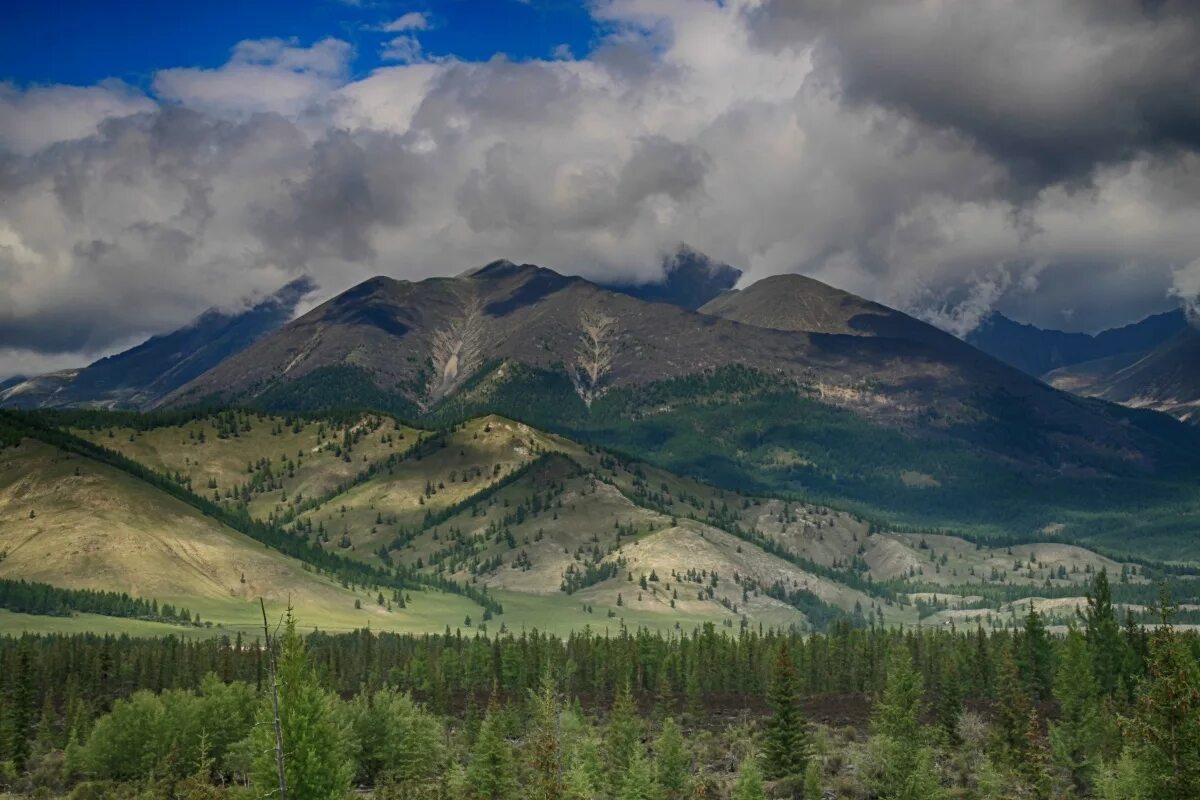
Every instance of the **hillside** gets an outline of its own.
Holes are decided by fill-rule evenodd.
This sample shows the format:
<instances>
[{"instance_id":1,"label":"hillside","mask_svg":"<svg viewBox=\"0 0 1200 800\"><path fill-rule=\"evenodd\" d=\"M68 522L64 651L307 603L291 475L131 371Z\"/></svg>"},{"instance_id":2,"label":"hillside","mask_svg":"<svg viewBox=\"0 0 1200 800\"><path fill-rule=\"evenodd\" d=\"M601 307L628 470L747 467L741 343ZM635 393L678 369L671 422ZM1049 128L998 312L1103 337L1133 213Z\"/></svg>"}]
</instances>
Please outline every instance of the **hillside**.
<instances>
[{"instance_id":1,"label":"hillside","mask_svg":"<svg viewBox=\"0 0 1200 800\"><path fill-rule=\"evenodd\" d=\"M1045 530L1038 541L1012 546L969 541L954 535L899 532L829 506L722 489L493 415L435 430L415 431L381 415L306 419L233 411L175 419L93 414L72 417L75 433L130 456L183 487L211 474L228 514L251 513L285 538L362 568L484 590L503 607L487 611L463 597L409 589L406 608L379 609L371 587L358 590L363 610L355 609L348 593L321 602L341 614L371 613L371 626L431 629L465 624L564 631L612 623L663 629L700 624L825 627L835 621L897 623L975 618L989 625L1010 624L1001 607L1035 597L1057 619L1083 603L1083 587L1101 567L1121 576L1125 602L1150 603L1158 570L1152 566L1123 564L1061 539L1060 530ZM240 464L248 449L266 453L297 447L309 452L286 488L270 487ZM213 590L198 580L169 590L220 622ZM31 561L13 561L8 575L51 580L57 565L40 572ZM28 523L26 507L10 501L12 526ZM223 531L222 526L186 506L178 512ZM115 476L156 498L156 490L118 471ZM131 527L144 532L169 523L160 516ZM86 586L124 586L115 572ZM340 457L322 450L330 441L350 442ZM291 591L291 577L280 572L275 592ZM27 444L1 452L28 459ZM327 611L323 626L348 624ZM164 595L170 586L147 587ZM191 576L172 567L165 574ZM244 591L264 591L259 582Z\"/></svg>"},{"instance_id":2,"label":"hillside","mask_svg":"<svg viewBox=\"0 0 1200 800\"><path fill-rule=\"evenodd\" d=\"M437 628L421 615L378 607L370 592L354 592L201 513L194 508L109 465L26 438L19 445L0 450L0 578L21 578L71 588L117 591L186 608L208 622L225 627L253 627L258 616L257 598L266 598L271 614L279 614L289 601L314 625L334 630L369 626L387 629ZM445 600L434 597L428 605L443 605Z\"/></svg>"}]
</instances>

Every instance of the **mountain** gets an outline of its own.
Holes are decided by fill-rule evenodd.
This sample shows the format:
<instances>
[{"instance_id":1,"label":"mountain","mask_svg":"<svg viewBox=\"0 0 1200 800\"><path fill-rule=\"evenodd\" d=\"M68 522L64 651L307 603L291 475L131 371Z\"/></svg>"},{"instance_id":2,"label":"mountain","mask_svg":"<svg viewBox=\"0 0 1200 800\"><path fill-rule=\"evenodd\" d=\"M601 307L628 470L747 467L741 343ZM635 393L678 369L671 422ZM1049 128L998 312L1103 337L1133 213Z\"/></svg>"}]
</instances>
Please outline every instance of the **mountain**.
<instances>
[{"instance_id":1,"label":"mountain","mask_svg":"<svg viewBox=\"0 0 1200 800\"><path fill-rule=\"evenodd\" d=\"M904 340L919 343L944 353L971 354L978 357L950 334L901 312L841 290L806 276L787 274L765 278L744 289L728 292L700 307L700 312L754 326L780 330Z\"/></svg>"},{"instance_id":2,"label":"mountain","mask_svg":"<svg viewBox=\"0 0 1200 800\"><path fill-rule=\"evenodd\" d=\"M1186 314L1180 309L1149 316L1139 322L1101 332L1095 335L1042 329L1035 326L1016 322L998 313L991 314L965 338L968 343L1031 375L1039 376L1056 369L1085 362L1150 351L1187 327Z\"/></svg>"},{"instance_id":3,"label":"mountain","mask_svg":"<svg viewBox=\"0 0 1200 800\"><path fill-rule=\"evenodd\" d=\"M494 413L617 450L670 470L732 489L819 497L908 525L972 527L996 536L1029 535L1048 526L1069 536L1100 536L1122 548L1137 528L1140 546L1170 549L1186 521L1165 511L1173 503L1189 502L1200 465L1197 432L1161 416L1062 393L925 324L887 308L796 278L748 288L710 306L746 321L647 302L539 267L500 261L461 275L413 282L374 277L313 309L164 398L161 408L237 404L284 412L374 408L425 425ZM774 296L792 297L779 314L811 298L810 322L789 322L768 308ZM1144 513L1146 496L1154 496L1163 512ZM817 327L819 331L779 330L783 325Z\"/></svg>"},{"instance_id":4,"label":"mountain","mask_svg":"<svg viewBox=\"0 0 1200 800\"><path fill-rule=\"evenodd\" d=\"M1186 326L1173 336L1147 353L1136 353L1082 363L1052 371L1046 375L1046 380L1055 387L1137 408L1149 408L1169 414L1187 422L1200 422L1197 412L1200 407L1200 332L1190 326Z\"/></svg>"},{"instance_id":5,"label":"mountain","mask_svg":"<svg viewBox=\"0 0 1200 800\"><path fill-rule=\"evenodd\" d=\"M686 245L681 245L675 252L664 258L662 267L663 275L660 281L632 284L604 284L605 288L651 302L667 303L691 310L697 309L714 298L734 287L742 275L741 270L724 263L718 262Z\"/></svg>"},{"instance_id":6,"label":"mountain","mask_svg":"<svg viewBox=\"0 0 1200 800\"><path fill-rule=\"evenodd\" d=\"M272 295L244 310L228 311L209 309L185 326L171 333L152 337L134 348L99 360L81 369L67 370L26 379L0 388L0 408L44 408L85 406L136 409L152 406L163 397L275 330L291 319L300 300L316 288L309 278L300 278L288 284Z\"/></svg>"}]
</instances>

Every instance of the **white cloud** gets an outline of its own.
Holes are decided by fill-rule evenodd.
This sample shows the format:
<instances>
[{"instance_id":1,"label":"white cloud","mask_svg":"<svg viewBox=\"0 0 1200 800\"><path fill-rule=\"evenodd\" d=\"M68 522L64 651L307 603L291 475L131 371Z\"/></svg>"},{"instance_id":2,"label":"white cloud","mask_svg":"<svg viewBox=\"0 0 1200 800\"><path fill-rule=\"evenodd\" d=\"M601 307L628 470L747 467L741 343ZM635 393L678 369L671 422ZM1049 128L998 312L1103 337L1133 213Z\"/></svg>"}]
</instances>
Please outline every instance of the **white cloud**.
<instances>
[{"instance_id":1,"label":"white cloud","mask_svg":"<svg viewBox=\"0 0 1200 800\"><path fill-rule=\"evenodd\" d=\"M406 35L392 38L381 49L381 58L391 61L395 61L405 64L417 63L422 57L422 47L416 37Z\"/></svg>"},{"instance_id":2,"label":"white cloud","mask_svg":"<svg viewBox=\"0 0 1200 800\"><path fill-rule=\"evenodd\" d=\"M344 83L353 49L348 43L328 37L306 48L278 39L242 41L235 47L229 62L217 69L175 68L161 70L154 76L154 90L163 100L217 115L242 115L261 112L276 112L288 115L299 114Z\"/></svg>"},{"instance_id":3,"label":"white cloud","mask_svg":"<svg viewBox=\"0 0 1200 800\"><path fill-rule=\"evenodd\" d=\"M1139 153L1095 170L1087 183L1051 183L1014 200L1010 166L969 136L880 103L849 102L809 46L756 47L751 0L613 0L593 6L612 33L591 56L522 62L422 61L414 39L398 63L352 80L350 45L330 38L309 46L278 40L243 41L220 69L164 69L154 80L160 104L120 85L0 89L0 145L16 155L0 158L0 338L9 348L38 353L88 353L182 323L205 307L276 288L298 272L311 273L329 294L377 272L417 280L506 257L593 277L648 277L661 251L683 241L748 271L748 279L797 270L964 330L992 307L1017 308L1034 321L1054 324L1068 308L1084 328L1117 323L1161 307L1169 290L1192 292L1200 248L1200 158Z\"/></svg>"},{"instance_id":4,"label":"white cloud","mask_svg":"<svg viewBox=\"0 0 1200 800\"><path fill-rule=\"evenodd\" d=\"M409 31L426 30L430 27L428 18L424 13L418 12L409 12L396 19L380 27L383 32L396 33Z\"/></svg>"},{"instance_id":5,"label":"white cloud","mask_svg":"<svg viewBox=\"0 0 1200 800\"><path fill-rule=\"evenodd\" d=\"M107 81L99 85L88 87L59 85L37 86L22 90L9 83L0 82L0 150L27 156L59 141L67 141L92 135L104 120L155 109L154 102L136 90L118 81Z\"/></svg>"}]
</instances>

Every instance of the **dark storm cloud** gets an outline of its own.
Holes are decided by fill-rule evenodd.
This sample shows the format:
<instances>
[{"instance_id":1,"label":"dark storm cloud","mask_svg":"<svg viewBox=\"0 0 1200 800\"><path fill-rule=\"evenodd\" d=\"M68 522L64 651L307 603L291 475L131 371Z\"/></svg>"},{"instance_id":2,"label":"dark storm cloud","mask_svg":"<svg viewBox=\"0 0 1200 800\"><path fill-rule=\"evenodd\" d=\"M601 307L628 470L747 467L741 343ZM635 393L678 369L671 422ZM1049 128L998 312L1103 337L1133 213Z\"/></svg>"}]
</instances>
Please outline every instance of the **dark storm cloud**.
<instances>
[{"instance_id":1,"label":"dark storm cloud","mask_svg":"<svg viewBox=\"0 0 1200 800\"><path fill-rule=\"evenodd\" d=\"M1190 0L968 0L916 3L906 0L835 2L827 0L771 0L752 15L757 42L766 47L812 47L818 77L836 86L848 102L876 104L908 114L927 123L960 131L1007 165L1017 189L1030 192L1055 182L1087 180L1096 168L1149 153L1165 157L1200 148L1200 4Z\"/></svg>"}]
</instances>

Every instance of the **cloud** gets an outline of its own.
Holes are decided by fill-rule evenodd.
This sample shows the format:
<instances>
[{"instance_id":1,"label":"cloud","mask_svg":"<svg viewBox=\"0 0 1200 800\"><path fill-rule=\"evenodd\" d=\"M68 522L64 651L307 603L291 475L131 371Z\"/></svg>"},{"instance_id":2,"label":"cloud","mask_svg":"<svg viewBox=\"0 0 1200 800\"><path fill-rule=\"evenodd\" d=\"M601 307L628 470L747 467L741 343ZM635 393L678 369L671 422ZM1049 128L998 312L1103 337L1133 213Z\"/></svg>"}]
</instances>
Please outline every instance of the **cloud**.
<instances>
[{"instance_id":1,"label":"cloud","mask_svg":"<svg viewBox=\"0 0 1200 800\"><path fill-rule=\"evenodd\" d=\"M279 39L251 40L239 42L226 65L216 69L170 68L156 72L153 86L157 95L165 101L217 115L242 115L264 112L274 112L287 115L297 115L345 81L353 49L347 42L327 37L307 48Z\"/></svg>"},{"instance_id":2,"label":"cloud","mask_svg":"<svg viewBox=\"0 0 1200 800\"><path fill-rule=\"evenodd\" d=\"M396 33L410 31L414 31L427 30L430 26L428 18L424 13L418 12L409 12L396 19L380 27L383 32Z\"/></svg>"},{"instance_id":3,"label":"cloud","mask_svg":"<svg viewBox=\"0 0 1200 800\"><path fill-rule=\"evenodd\" d=\"M118 81L108 81L91 87L62 86L37 86L22 90L10 83L0 82L0 151L29 156L57 142L74 140L94 134L104 120L152 110L156 107L152 100L131 87Z\"/></svg>"},{"instance_id":4,"label":"cloud","mask_svg":"<svg viewBox=\"0 0 1200 800\"><path fill-rule=\"evenodd\" d=\"M381 59L395 61L405 64L415 63L421 60L422 54L422 46L415 36L400 36L390 39L381 49Z\"/></svg>"},{"instance_id":5,"label":"cloud","mask_svg":"<svg viewBox=\"0 0 1200 800\"><path fill-rule=\"evenodd\" d=\"M204 308L276 288L303 271L331 294L375 273L410 279L455 272L505 256L595 278L646 279L657 274L660 253L682 241L747 271L745 281L794 270L906 309L962 333L993 308L1042 324L1093 328L1120 323L1200 292L1200 162L1187 115L1197 80L1194 14L1182 3L952 1L840 4L738 0L606 0L591 6L605 34L591 54L526 61L422 60L418 50L365 76L351 73L352 47L334 38L306 44L274 39L242 42L219 69L162 69L149 96L120 86L0 88L0 299L0 374L17 351L61 363L179 325ZM1023 58L987 43L989 29Z\"/></svg>"},{"instance_id":6,"label":"cloud","mask_svg":"<svg viewBox=\"0 0 1200 800\"><path fill-rule=\"evenodd\" d=\"M1056 182L1088 179L1097 167L1123 162L1141 152L1195 151L1200 145L1200 8L1187 0L965 0L906 2L895 0L831 3L820 0L770 0L750 14L758 43L774 48L811 48L817 73L852 103L877 103L938 126L960 131L1005 164L1016 187L1029 192Z\"/></svg>"}]
</instances>

